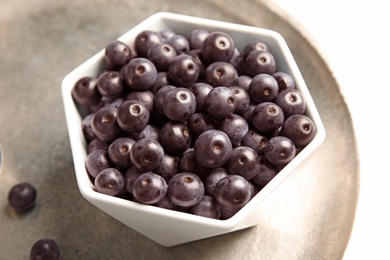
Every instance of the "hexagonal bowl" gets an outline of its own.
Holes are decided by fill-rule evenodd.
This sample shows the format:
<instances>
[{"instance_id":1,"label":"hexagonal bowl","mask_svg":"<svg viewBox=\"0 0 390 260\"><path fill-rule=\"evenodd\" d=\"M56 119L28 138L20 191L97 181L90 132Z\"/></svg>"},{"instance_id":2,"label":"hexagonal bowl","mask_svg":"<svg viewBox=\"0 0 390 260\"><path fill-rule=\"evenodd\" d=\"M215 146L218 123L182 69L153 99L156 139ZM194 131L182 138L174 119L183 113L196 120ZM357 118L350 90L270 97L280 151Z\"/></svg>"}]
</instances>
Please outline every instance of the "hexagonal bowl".
<instances>
[{"instance_id":1,"label":"hexagonal bowl","mask_svg":"<svg viewBox=\"0 0 390 260\"><path fill-rule=\"evenodd\" d=\"M68 74L62 81L62 90L63 100L75 171L78 187L83 197L98 208L110 215L124 224L163 246L172 246L219 235L258 225L262 208L262 202L290 174L304 166L303 162L309 159L310 155L322 144L325 138L325 129L309 91L294 59L283 37L277 32L265 29L248 26L165 12L161 12L153 15L143 21L122 36L117 39L123 41L131 47L136 35L144 30L154 30L171 29L180 34L187 35L195 28L204 28L210 31L221 31L227 33L234 39L236 47L240 50L249 42L255 40L260 40L267 44L276 61L278 71L286 72L293 76L297 87L303 94L307 103L306 115L312 119L315 125L316 133L313 141L309 144L287 165L278 174L274 179L270 182L240 210L231 218L224 220L211 219L190 214L137 203L121 198L109 196L95 191L94 186L85 168L85 161L87 154L87 145L81 129L82 116L72 97L71 91L76 81L83 76L96 76L104 66L104 49L100 51Z\"/></svg>"}]
</instances>

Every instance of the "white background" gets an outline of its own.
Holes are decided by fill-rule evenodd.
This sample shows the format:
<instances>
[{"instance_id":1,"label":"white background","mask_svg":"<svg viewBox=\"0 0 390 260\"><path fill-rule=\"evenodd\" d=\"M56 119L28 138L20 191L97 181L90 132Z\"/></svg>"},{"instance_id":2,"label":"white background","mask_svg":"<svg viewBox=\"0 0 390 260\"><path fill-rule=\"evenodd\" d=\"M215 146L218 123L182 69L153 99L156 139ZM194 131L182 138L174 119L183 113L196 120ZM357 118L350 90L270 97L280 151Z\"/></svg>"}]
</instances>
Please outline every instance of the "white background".
<instances>
[{"instance_id":1,"label":"white background","mask_svg":"<svg viewBox=\"0 0 390 260\"><path fill-rule=\"evenodd\" d=\"M274 4L278 5L291 16L293 21L300 25L305 35L318 47L319 51L325 58L339 83L348 105L353 119L360 154L361 180L361 186L356 218L349 246L346 251L344 259L390 259L390 166L390 131L388 127L390 116L390 7L387 1L373 0L369 1L323 0L312 1L306 0L271 0Z\"/></svg>"}]
</instances>

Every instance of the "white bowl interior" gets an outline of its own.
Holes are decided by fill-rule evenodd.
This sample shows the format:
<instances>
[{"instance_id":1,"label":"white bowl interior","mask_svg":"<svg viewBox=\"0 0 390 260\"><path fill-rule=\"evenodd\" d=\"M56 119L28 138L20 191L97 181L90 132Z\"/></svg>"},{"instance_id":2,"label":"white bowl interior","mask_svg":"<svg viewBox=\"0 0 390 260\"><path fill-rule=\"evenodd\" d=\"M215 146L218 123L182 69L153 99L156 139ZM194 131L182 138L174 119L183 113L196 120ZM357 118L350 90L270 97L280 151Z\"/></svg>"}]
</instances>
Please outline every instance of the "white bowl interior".
<instances>
[{"instance_id":1,"label":"white bowl interior","mask_svg":"<svg viewBox=\"0 0 390 260\"><path fill-rule=\"evenodd\" d=\"M299 90L303 92L307 102L307 114L314 122L316 129L316 134L313 141L308 145L265 187L242 209L230 219L224 220L216 220L140 204L123 199L109 196L96 192L86 171L84 164L87 155L86 150L86 144L81 129L81 122L82 118L71 96L71 91L76 81L83 76L94 76L104 67L104 50L100 51L67 75L62 82L62 94L77 182L81 193L86 199L99 208L125 224L164 246L169 246L230 232L258 224L255 215L264 199L290 174L318 148L325 139L325 130L312 98L295 61L285 41L281 35L273 31L247 26L176 14L163 12L154 14L117 39L131 46L137 34L144 30L153 30L172 29L181 34L188 35L190 31L196 28L203 28L213 31L222 31L227 33L234 39L236 46L240 51L249 41L260 40L267 44L271 52L275 56L278 71L283 71L292 75Z\"/></svg>"}]
</instances>

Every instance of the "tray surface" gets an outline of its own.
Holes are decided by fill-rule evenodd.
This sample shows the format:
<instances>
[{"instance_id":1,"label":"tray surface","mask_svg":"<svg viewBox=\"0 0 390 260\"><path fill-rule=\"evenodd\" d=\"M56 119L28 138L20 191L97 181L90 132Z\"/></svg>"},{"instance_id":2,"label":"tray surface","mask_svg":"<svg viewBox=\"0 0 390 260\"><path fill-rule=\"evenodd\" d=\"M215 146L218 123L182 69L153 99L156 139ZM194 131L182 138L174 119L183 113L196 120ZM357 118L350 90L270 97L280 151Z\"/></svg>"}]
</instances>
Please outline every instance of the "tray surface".
<instances>
[{"instance_id":1,"label":"tray surface","mask_svg":"<svg viewBox=\"0 0 390 260\"><path fill-rule=\"evenodd\" d=\"M241 1L238 9L234 0L194 1L97 1L83 2L71 0L62 2L42 0L31 2L4 0L0 3L0 118L1 125L0 142L2 147L0 181L0 250L3 259L27 259L33 242L46 237L56 240L60 247L63 259L302 259L341 259L351 233L359 189L359 169L354 132L349 112L332 73L313 46L304 38L298 28L270 8L266 1ZM77 188L62 102L60 86L62 78L73 69L113 40L150 15L160 11L166 11L261 27L278 31L286 40L306 81L324 123L327 134L325 142L313 155L302 170L287 179L268 197L263 206L262 224L249 229L171 248L164 248L135 232L99 210L82 198ZM7 193L14 184L24 181L30 182L38 189L37 205L30 211L22 215L16 215L7 207Z\"/></svg>"}]
</instances>

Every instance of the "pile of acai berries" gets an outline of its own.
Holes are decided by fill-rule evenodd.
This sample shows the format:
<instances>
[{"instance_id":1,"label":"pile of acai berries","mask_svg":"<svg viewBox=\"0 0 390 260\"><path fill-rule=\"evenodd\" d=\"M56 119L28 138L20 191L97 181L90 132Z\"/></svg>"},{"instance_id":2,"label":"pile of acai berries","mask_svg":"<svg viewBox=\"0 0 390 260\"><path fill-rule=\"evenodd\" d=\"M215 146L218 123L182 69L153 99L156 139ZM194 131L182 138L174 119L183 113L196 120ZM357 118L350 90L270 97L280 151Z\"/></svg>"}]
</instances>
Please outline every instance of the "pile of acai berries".
<instances>
[{"instance_id":1,"label":"pile of acai berries","mask_svg":"<svg viewBox=\"0 0 390 260\"><path fill-rule=\"evenodd\" d=\"M285 72L279 71L273 55L266 44L260 40L249 42L242 51L235 47L234 40L227 34L221 31L210 31L199 28L185 36L168 29L157 31L146 30L139 33L132 44L133 50L126 43L116 40L107 45L104 53L105 67L98 75L81 77L72 88L72 95L76 103L88 111L83 115L82 130L88 146L85 166L97 192L141 203L216 219L228 219L244 206L296 156L299 151L312 141L316 129L311 119L305 115L306 105L305 98L296 87L293 77Z\"/></svg>"}]
</instances>

